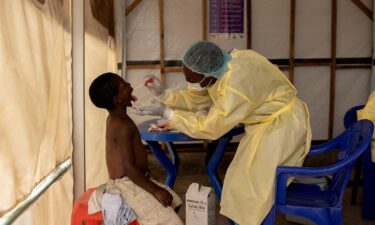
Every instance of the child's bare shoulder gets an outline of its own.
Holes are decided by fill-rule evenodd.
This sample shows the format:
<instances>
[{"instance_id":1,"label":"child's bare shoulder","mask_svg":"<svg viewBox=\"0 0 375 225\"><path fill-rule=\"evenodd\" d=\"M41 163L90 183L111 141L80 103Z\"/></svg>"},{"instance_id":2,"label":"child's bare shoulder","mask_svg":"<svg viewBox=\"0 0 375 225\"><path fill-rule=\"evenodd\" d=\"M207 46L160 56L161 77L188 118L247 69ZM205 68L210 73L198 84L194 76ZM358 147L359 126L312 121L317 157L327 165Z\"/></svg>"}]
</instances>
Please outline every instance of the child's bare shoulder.
<instances>
[{"instance_id":1,"label":"child's bare shoulder","mask_svg":"<svg viewBox=\"0 0 375 225\"><path fill-rule=\"evenodd\" d=\"M116 133L122 135L128 135L132 133L134 125L134 123L130 118L118 117L109 116L107 119L107 130L111 132L112 133Z\"/></svg>"}]
</instances>

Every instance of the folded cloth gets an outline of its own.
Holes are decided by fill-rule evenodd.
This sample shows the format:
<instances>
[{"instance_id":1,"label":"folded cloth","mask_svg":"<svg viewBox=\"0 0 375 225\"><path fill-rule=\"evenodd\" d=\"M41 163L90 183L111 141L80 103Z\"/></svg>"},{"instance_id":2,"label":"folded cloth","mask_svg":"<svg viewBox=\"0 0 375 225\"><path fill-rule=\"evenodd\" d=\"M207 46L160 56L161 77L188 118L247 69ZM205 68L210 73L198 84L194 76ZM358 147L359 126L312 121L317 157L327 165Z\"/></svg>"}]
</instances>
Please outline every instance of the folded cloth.
<instances>
[{"instance_id":1,"label":"folded cloth","mask_svg":"<svg viewBox=\"0 0 375 225\"><path fill-rule=\"evenodd\" d=\"M101 207L100 201L103 195L106 191L106 184L101 184L103 185L98 186L94 192L91 195L88 202L88 214L90 215L102 210Z\"/></svg>"},{"instance_id":2,"label":"folded cloth","mask_svg":"<svg viewBox=\"0 0 375 225\"><path fill-rule=\"evenodd\" d=\"M138 222L143 225L183 225L183 223L173 209L182 204L182 202L178 195L165 185L152 179L151 181L169 191L172 195L173 199L171 207L164 207L154 196L135 184L127 177L123 177L122 179L110 180L105 184L105 193L101 190L103 189L99 187L96 191L94 191L89 200L89 214L91 214L101 210L101 200L104 195L104 193L116 194L120 194L128 205L132 208L137 217Z\"/></svg>"},{"instance_id":3,"label":"folded cloth","mask_svg":"<svg viewBox=\"0 0 375 225\"><path fill-rule=\"evenodd\" d=\"M136 220L136 216L133 210L126 204L121 196L121 195L116 194L104 193L102 197L101 202L102 211L104 222L105 225L127 225L133 221Z\"/></svg>"}]
</instances>

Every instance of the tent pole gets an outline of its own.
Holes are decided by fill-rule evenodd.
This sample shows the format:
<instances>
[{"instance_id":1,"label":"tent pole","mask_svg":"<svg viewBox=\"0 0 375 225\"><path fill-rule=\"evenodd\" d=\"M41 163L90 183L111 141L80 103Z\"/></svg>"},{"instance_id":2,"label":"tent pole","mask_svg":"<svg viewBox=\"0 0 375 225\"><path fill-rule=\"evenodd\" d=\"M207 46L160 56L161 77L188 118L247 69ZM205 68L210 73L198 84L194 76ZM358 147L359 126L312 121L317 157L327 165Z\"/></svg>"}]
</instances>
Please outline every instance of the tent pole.
<instances>
[{"instance_id":1,"label":"tent pole","mask_svg":"<svg viewBox=\"0 0 375 225\"><path fill-rule=\"evenodd\" d=\"M57 167L54 171L49 174L45 179L36 186L35 187L27 197L14 208L0 218L0 225L9 225L13 223L24 211L40 197L51 185L65 174L70 168L72 163L72 159L68 159Z\"/></svg>"},{"instance_id":2,"label":"tent pole","mask_svg":"<svg viewBox=\"0 0 375 225\"><path fill-rule=\"evenodd\" d=\"M84 1L72 1L72 88L73 94L72 98L73 104L73 162L74 188L74 200L86 190L85 183L85 121L84 108L85 104L84 95L85 91L84 86L84 44L85 46L84 37Z\"/></svg>"}]
</instances>

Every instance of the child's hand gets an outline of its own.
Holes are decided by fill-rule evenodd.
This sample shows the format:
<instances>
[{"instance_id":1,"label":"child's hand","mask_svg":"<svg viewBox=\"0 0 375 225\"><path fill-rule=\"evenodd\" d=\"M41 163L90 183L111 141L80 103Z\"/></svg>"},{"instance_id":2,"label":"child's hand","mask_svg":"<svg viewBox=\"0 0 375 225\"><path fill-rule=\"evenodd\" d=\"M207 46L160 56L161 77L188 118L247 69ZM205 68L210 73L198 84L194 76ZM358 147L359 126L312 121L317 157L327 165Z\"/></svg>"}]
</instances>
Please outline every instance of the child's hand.
<instances>
[{"instance_id":1,"label":"child's hand","mask_svg":"<svg viewBox=\"0 0 375 225\"><path fill-rule=\"evenodd\" d=\"M162 188L158 188L154 194L154 196L164 207L171 206L172 204L173 197L166 189Z\"/></svg>"},{"instance_id":2,"label":"child's hand","mask_svg":"<svg viewBox=\"0 0 375 225\"><path fill-rule=\"evenodd\" d=\"M160 178L152 174L148 174L148 178L152 180L156 181L160 180L158 179Z\"/></svg>"}]
</instances>

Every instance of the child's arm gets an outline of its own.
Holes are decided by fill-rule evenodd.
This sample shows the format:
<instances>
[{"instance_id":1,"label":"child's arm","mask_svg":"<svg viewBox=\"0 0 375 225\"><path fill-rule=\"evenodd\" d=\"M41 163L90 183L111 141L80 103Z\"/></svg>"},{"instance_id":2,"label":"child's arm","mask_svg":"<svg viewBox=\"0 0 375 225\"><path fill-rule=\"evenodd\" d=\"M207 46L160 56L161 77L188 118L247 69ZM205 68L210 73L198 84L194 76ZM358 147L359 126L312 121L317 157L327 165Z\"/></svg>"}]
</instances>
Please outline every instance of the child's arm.
<instances>
[{"instance_id":1,"label":"child's arm","mask_svg":"<svg viewBox=\"0 0 375 225\"><path fill-rule=\"evenodd\" d=\"M157 185L148 179L140 168L138 168L136 164L136 160L134 150L134 134L132 130L127 126L121 126L118 131L118 148L121 152L121 156L126 174L134 183L150 193L162 204L165 206L171 206L173 198L171 194L165 189Z\"/></svg>"}]
</instances>

